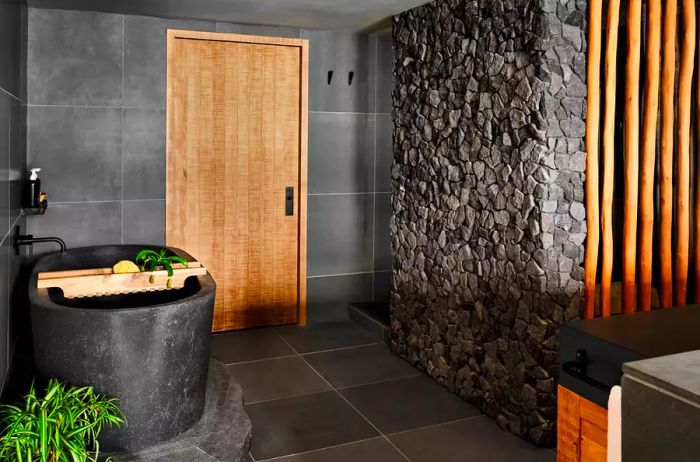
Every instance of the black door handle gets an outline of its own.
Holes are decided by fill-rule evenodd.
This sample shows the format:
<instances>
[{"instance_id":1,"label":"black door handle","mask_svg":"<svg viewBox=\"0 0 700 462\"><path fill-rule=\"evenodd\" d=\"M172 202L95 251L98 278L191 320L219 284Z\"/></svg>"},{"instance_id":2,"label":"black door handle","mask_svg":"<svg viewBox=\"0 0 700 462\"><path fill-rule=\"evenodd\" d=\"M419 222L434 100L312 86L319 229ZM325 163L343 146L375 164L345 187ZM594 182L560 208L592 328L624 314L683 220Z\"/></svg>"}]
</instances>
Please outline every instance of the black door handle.
<instances>
[{"instance_id":1,"label":"black door handle","mask_svg":"<svg viewBox=\"0 0 700 462\"><path fill-rule=\"evenodd\" d=\"M285 212L286 216L294 216L294 187L287 187L285 194Z\"/></svg>"}]
</instances>

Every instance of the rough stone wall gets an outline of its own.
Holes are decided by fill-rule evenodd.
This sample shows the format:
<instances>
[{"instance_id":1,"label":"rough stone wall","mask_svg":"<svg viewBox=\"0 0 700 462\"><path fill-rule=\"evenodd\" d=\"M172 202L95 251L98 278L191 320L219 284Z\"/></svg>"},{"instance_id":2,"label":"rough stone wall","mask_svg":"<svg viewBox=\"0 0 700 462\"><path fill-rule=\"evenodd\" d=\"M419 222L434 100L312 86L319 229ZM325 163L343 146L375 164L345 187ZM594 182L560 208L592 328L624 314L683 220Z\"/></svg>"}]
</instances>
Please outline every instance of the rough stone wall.
<instances>
[{"instance_id":1,"label":"rough stone wall","mask_svg":"<svg viewBox=\"0 0 700 462\"><path fill-rule=\"evenodd\" d=\"M438 0L395 17L393 30L395 51L393 204L392 235L394 282L392 298L392 348L454 392L480 407L503 427L539 445L554 445L555 437L558 334L561 323L580 316L582 292L585 227L584 193L585 167L585 3L571 0Z\"/></svg>"}]
</instances>

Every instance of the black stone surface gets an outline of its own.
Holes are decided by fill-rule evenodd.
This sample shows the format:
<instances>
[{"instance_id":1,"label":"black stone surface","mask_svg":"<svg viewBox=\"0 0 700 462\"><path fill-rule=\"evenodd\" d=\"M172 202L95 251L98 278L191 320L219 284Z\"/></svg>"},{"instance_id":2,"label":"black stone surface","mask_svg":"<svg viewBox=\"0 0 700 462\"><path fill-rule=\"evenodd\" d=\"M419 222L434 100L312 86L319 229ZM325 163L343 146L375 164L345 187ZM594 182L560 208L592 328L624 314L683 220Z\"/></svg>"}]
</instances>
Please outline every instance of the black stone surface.
<instances>
[{"instance_id":1,"label":"black stone surface","mask_svg":"<svg viewBox=\"0 0 700 462\"><path fill-rule=\"evenodd\" d=\"M209 275L189 279L183 290L68 301L58 292L36 288L38 272L47 271L110 267L119 260L134 259L141 246L102 246L72 250L64 254L53 254L41 258L34 267L29 283L29 290L35 362L38 373L44 377L56 377L73 385L92 385L98 392L118 398L129 425L123 429L106 431L102 440L103 451L129 452L159 443L188 430L201 417L204 407L215 291L215 283ZM189 260L193 258L178 249L170 249Z\"/></svg>"},{"instance_id":2,"label":"black stone surface","mask_svg":"<svg viewBox=\"0 0 700 462\"><path fill-rule=\"evenodd\" d=\"M251 444L252 426L244 407L241 387L228 372L221 362L212 359L210 364L205 407L202 417L191 429L164 443L153 446L145 450L127 455L120 455L116 459L126 462L154 462L158 461L181 462L209 461L214 462L234 462L245 461Z\"/></svg>"},{"instance_id":3,"label":"black stone surface","mask_svg":"<svg viewBox=\"0 0 700 462\"><path fill-rule=\"evenodd\" d=\"M653 358L696 350L700 349L700 306L695 305L681 308L666 309L587 320L572 321L561 329L559 364L575 360L577 350L585 350L588 360L586 376L608 387L620 384L623 372L623 364L648 358ZM562 371L558 383L601 406L606 407L609 393L589 384L570 374Z\"/></svg>"},{"instance_id":4,"label":"black stone surface","mask_svg":"<svg viewBox=\"0 0 700 462\"><path fill-rule=\"evenodd\" d=\"M585 1L533 0L496 1L438 0L395 16L393 26L395 88L393 93L392 242L393 263L392 348L448 388L479 407L502 427L541 446L555 445L557 359L560 325L580 316L583 284L583 261L586 232L584 197L586 158L584 142L586 95Z\"/></svg>"}]
</instances>

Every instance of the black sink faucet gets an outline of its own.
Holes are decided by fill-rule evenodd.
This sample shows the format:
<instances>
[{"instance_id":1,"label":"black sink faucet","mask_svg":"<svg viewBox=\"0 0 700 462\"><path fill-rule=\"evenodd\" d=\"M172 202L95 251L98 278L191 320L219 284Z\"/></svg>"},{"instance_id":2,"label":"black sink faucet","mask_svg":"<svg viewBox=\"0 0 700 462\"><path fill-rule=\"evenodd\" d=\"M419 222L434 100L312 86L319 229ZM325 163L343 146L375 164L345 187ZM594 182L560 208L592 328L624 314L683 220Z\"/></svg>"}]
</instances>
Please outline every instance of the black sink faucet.
<instances>
[{"instance_id":1,"label":"black sink faucet","mask_svg":"<svg viewBox=\"0 0 700 462\"><path fill-rule=\"evenodd\" d=\"M59 245L62 253L66 253L66 245L64 241L60 238L56 237L35 237L30 234L25 235L20 233L20 229L19 226L15 228L14 241L14 246L16 254L19 255L21 246L32 246L36 243L49 243L53 242Z\"/></svg>"}]
</instances>

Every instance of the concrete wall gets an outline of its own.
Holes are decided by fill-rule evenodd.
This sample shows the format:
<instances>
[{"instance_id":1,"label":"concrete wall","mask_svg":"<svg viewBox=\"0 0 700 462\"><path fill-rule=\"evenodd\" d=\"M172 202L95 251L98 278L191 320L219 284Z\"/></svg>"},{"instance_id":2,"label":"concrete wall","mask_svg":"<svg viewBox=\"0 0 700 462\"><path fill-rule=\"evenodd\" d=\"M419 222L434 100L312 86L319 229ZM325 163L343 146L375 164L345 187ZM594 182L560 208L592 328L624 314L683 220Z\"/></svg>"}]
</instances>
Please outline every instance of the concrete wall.
<instances>
[{"instance_id":1,"label":"concrete wall","mask_svg":"<svg viewBox=\"0 0 700 462\"><path fill-rule=\"evenodd\" d=\"M20 210L22 182L26 171L26 92L25 88L26 40L27 23L26 18L26 8L17 0L0 0L0 387L4 387L17 339L19 320L26 310L17 300L21 289L16 283L20 269L20 257L15 256L12 246L12 235L14 227L25 223Z\"/></svg>"},{"instance_id":2,"label":"concrete wall","mask_svg":"<svg viewBox=\"0 0 700 462\"><path fill-rule=\"evenodd\" d=\"M445 386L475 404L505 428L540 445L554 445L556 412L555 391L559 327L563 322L580 316L586 215L583 206L585 155L583 146L585 99L585 3L549 0L498 2L488 1L440 0L397 16L393 28L396 64L392 239L394 282L392 305L392 348Z\"/></svg>"},{"instance_id":3,"label":"concrete wall","mask_svg":"<svg viewBox=\"0 0 700 462\"><path fill-rule=\"evenodd\" d=\"M42 167L43 188L49 193L50 206L45 216L29 218L29 229L37 235L56 235L64 238L70 247L115 243L164 243L165 190L165 29L172 28L309 38L311 42L308 266L309 320L313 322L345 317L348 302L388 298L389 262L388 195L391 125L388 117L390 60L385 57L391 41L385 38L276 27L263 27L190 20L175 20L116 14L30 8L28 53L29 141L28 163L33 167ZM327 70L334 70L336 77L330 87L326 82ZM355 70L353 86L347 86L347 73Z\"/></svg>"}]
</instances>

